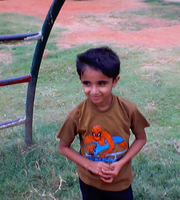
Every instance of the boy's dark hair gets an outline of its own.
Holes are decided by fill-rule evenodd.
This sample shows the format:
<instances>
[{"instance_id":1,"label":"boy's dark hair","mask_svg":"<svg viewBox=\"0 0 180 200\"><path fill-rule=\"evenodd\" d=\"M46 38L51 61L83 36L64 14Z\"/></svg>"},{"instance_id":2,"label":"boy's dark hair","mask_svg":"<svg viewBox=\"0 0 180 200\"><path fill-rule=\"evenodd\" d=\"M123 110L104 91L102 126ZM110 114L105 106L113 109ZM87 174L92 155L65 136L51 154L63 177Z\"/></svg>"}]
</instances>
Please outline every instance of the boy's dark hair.
<instances>
[{"instance_id":1,"label":"boy's dark hair","mask_svg":"<svg viewBox=\"0 0 180 200\"><path fill-rule=\"evenodd\" d=\"M81 76L85 71L88 68L86 67L90 67L96 70L100 70L103 74L110 78L113 78L113 80L117 77L120 72L120 60L116 53L111 49L108 47L100 47L98 48L93 48L86 51L85 52L78 55L77 56L76 64L77 70L78 75L81 77Z\"/></svg>"}]
</instances>

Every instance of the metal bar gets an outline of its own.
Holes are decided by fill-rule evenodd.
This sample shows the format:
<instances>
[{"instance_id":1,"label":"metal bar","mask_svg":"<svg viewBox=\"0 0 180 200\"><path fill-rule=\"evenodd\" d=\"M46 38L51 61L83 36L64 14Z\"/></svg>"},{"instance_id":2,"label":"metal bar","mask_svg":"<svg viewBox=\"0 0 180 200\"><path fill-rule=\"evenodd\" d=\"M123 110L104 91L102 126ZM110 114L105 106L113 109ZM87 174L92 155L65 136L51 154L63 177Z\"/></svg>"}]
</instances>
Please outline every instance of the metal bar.
<instances>
[{"instance_id":1,"label":"metal bar","mask_svg":"<svg viewBox=\"0 0 180 200\"><path fill-rule=\"evenodd\" d=\"M18 84L28 82L31 80L31 75L29 74L30 75L26 75L18 77L11 78L5 79L0 79L0 87L3 86L11 85L14 84Z\"/></svg>"},{"instance_id":2,"label":"metal bar","mask_svg":"<svg viewBox=\"0 0 180 200\"><path fill-rule=\"evenodd\" d=\"M0 36L0 42L5 42L19 40L24 40L30 37L40 36L38 35L41 33L38 32L34 32L36 33L29 33L15 34L1 35Z\"/></svg>"},{"instance_id":3,"label":"metal bar","mask_svg":"<svg viewBox=\"0 0 180 200\"><path fill-rule=\"evenodd\" d=\"M29 81L26 99L26 114L25 133L25 142L29 147L32 143L32 132L33 114L33 110L35 95L36 86L41 62L45 47L50 33L54 23L59 13L59 12L63 5L65 1L66 0L54 0L47 14L41 30L42 35L42 39L40 40L38 40L35 50L31 68L31 73L32 77L30 83Z\"/></svg>"},{"instance_id":4,"label":"metal bar","mask_svg":"<svg viewBox=\"0 0 180 200\"><path fill-rule=\"evenodd\" d=\"M24 118L19 118L17 119L4 122L0 123L0 129L8 128L9 127L16 126L21 124L25 124L26 120L26 117L22 117Z\"/></svg>"},{"instance_id":5,"label":"metal bar","mask_svg":"<svg viewBox=\"0 0 180 200\"><path fill-rule=\"evenodd\" d=\"M42 35L41 31L37 34L39 35L31 36L24 38L25 41L34 40L38 40L42 39Z\"/></svg>"}]
</instances>

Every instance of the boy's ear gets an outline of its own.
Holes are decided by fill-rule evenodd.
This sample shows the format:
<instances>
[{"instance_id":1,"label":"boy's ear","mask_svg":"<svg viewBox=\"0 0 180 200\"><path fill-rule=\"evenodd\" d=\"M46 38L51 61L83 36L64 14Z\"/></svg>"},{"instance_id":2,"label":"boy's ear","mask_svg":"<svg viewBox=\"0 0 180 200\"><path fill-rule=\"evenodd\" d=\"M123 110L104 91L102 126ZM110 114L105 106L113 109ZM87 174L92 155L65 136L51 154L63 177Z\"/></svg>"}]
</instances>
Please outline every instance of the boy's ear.
<instances>
[{"instance_id":1,"label":"boy's ear","mask_svg":"<svg viewBox=\"0 0 180 200\"><path fill-rule=\"evenodd\" d=\"M120 76L118 76L114 79L113 83L113 87L116 87L117 84L120 79Z\"/></svg>"}]
</instances>

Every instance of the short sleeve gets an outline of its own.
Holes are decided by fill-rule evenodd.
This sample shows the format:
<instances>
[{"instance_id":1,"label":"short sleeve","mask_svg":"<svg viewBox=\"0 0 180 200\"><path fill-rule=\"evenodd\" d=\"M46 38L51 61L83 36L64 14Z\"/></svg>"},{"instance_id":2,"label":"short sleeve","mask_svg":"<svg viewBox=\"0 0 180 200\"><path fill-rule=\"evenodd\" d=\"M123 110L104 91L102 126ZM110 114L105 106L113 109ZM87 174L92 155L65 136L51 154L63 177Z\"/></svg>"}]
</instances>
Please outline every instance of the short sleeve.
<instances>
[{"instance_id":1,"label":"short sleeve","mask_svg":"<svg viewBox=\"0 0 180 200\"><path fill-rule=\"evenodd\" d=\"M72 113L69 113L69 114L66 119L62 126L61 127L58 131L56 135L56 137L63 140L68 142L72 142L74 139L77 133L77 124L76 120L72 117Z\"/></svg>"},{"instance_id":2,"label":"short sleeve","mask_svg":"<svg viewBox=\"0 0 180 200\"><path fill-rule=\"evenodd\" d=\"M143 115L138 109L135 104L134 107L132 114L131 112L131 127L130 127L132 131L133 132L137 133L143 129L150 126L149 122L146 119Z\"/></svg>"}]
</instances>

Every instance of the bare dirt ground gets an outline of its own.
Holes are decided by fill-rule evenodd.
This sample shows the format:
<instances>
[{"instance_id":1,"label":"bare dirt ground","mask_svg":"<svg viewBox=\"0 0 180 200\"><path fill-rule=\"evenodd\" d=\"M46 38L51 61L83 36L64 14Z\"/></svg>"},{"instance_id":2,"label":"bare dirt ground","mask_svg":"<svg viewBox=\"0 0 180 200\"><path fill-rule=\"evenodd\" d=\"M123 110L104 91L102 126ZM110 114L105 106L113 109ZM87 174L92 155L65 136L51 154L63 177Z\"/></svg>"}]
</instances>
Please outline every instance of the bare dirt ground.
<instances>
[{"instance_id":1,"label":"bare dirt ground","mask_svg":"<svg viewBox=\"0 0 180 200\"><path fill-rule=\"evenodd\" d=\"M180 22L170 26L166 26L169 22L164 20L146 19L139 19L138 23L148 23L152 25L149 28L147 27L141 30L129 31L130 30L122 31L118 26L121 19L112 17L110 18L106 15L118 11L125 11L136 10L149 7L146 3L138 0L90 0L80 1L66 0L62 9L55 23L58 26L66 29L61 36L57 43L60 48L67 48L73 45L88 43L99 43L104 44L113 43L117 45L134 46L141 46L151 48L161 48L168 47L179 46L180 42ZM0 0L0 13L17 13L30 15L37 16L44 19L53 0L24 0L26 1L18 0ZM94 13L100 17L93 20Z\"/></svg>"}]
</instances>

